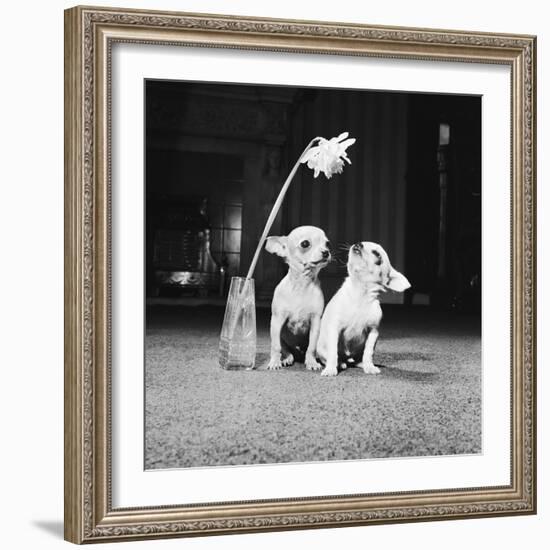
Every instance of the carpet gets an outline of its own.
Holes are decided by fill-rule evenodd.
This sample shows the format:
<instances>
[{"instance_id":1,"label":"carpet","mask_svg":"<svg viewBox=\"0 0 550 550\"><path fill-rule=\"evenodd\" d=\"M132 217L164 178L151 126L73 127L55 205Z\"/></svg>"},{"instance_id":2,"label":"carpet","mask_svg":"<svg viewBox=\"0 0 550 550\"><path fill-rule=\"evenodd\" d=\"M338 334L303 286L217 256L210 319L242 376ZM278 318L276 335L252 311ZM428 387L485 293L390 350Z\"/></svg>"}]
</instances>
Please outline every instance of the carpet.
<instances>
[{"instance_id":1,"label":"carpet","mask_svg":"<svg viewBox=\"0 0 550 550\"><path fill-rule=\"evenodd\" d=\"M145 466L150 469L377 458L481 453L481 334L479 317L437 312L421 307L385 306L383 322L374 361L383 371L378 375L365 375L359 368L349 368L334 378L322 377L298 364L280 371L224 371L218 366L217 355L219 332L223 317L223 307L152 306L147 309L145 393ZM257 364L266 365L269 354L269 310L258 310Z\"/></svg>"}]
</instances>

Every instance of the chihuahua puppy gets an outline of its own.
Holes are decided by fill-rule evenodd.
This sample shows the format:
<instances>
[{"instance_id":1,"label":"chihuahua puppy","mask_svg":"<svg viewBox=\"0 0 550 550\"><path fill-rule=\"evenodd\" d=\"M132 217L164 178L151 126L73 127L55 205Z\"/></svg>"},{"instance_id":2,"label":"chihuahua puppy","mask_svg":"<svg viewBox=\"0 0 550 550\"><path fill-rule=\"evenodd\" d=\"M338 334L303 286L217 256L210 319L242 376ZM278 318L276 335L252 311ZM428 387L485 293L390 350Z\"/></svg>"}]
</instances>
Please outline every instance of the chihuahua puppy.
<instances>
[{"instance_id":1,"label":"chihuahua puppy","mask_svg":"<svg viewBox=\"0 0 550 550\"><path fill-rule=\"evenodd\" d=\"M266 250L281 257L288 265L288 273L275 288L272 304L272 312L270 328L271 344L270 360L267 369L275 369L292 365L294 361L303 362L308 370L318 370L323 367L317 362L315 354L324 304L324 297L318 277L319 271L331 261L330 244L323 230L313 226L300 226L291 231L289 235L268 237L266 243Z\"/></svg>"},{"instance_id":2,"label":"chihuahua puppy","mask_svg":"<svg viewBox=\"0 0 550 550\"><path fill-rule=\"evenodd\" d=\"M379 294L389 289L402 293L411 286L408 280L391 266L387 253L379 244L368 242L359 242L350 247L347 264L348 276L341 287L329 302L322 317L320 333L317 349L317 356L325 366L321 376L337 376L339 363L346 369L348 362L361 367L366 374L377 374L381 370L373 364L374 349L379 335L378 329L382 318L382 312L379 300Z\"/></svg>"}]
</instances>

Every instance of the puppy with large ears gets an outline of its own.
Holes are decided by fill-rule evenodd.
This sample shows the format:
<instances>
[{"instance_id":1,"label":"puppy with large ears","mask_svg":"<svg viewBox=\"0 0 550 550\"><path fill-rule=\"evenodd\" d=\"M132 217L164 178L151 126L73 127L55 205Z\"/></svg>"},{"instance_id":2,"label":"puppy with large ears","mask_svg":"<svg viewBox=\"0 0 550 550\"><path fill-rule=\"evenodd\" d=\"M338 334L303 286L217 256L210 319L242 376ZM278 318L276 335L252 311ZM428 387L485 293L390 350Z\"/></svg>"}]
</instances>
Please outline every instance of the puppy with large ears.
<instances>
[{"instance_id":1,"label":"puppy with large ears","mask_svg":"<svg viewBox=\"0 0 550 550\"><path fill-rule=\"evenodd\" d=\"M267 369L279 369L284 366L292 365L294 361L304 362L307 369L318 370L323 367L317 362L315 354L324 304L324 297L318 277L319 271L331 261L330 244L322 229L312 226L300 226L291 231L288 236L268 237L266 244L266 250L281 257L288 265L288 272L275 289L272 304L272 312L270 328L271 343L270 360Z\"/></svg>"},{"instance_id":2,"label":"puppy with large ears","mask_svg":"<svg viewBox=\"0 0 550 550\"><path fill-rule=\"evenodd\" d=\"M350 247L347 266L348 276L341 287L328 304L322 317L320 333L317 349L317 355L324 364L323 376L337 376L339 363L345 368L349 362L361 366L366 374L376 374L381 371L373 363L374 350L379 334L379 327L382 317L382 312L379 300L379 294L389 289L398 292L403 292L411 286L408 280L391 266L387 253L379 244L368 242L359 242Z\"/></svg>"}]
</instances>

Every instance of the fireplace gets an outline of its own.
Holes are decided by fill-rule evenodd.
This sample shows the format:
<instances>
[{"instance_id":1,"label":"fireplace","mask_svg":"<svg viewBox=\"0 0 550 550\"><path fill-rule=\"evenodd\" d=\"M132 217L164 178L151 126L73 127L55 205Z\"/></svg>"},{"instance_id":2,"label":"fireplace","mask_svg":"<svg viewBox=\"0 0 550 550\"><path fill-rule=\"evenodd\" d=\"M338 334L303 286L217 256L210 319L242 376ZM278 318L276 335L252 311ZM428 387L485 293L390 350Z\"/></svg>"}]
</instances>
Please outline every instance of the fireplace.
<instances>
[{"instance_id":1,"label":"fireplace","mask_svg":"<svg viewBox=\"0 0 550 550\"><path fill-rule=\"evenodd\" d=\"M184 197L176 198L163 195L148 197L147 229L148 237L147 254L150 266L148 273L148 287L151 295L158 296L162 293L197 294L203 296L220 292L220 267L213 258L210 250L211 242L211 227L208 215L208 200L203 197Z\"/></svg>"},{"instance_id":2,"label":"fireplace","mask_svg":"<svg viewBox=\"0 0 550 550\"><path fill-rule=\"evenodd\" d=\"M160 81L146 81L146 178L148 233L147 268L147 296L178 295L182 293L223 294L227 289L222 278L229 281L232 276L242 275L251 259L263 226L284 178L290 128L290 113L297 91L280 88L269 89L233 85L213 86L203 83L168 83ZM278 259L263 254L255 272L257 297L270 298L283 269ZM281 231L282 216L278 216L273 232ZM163 216L171 217L171 221L163 220ZM150 216L149 209L156 212Z\"/></svg>"}]
</instances>

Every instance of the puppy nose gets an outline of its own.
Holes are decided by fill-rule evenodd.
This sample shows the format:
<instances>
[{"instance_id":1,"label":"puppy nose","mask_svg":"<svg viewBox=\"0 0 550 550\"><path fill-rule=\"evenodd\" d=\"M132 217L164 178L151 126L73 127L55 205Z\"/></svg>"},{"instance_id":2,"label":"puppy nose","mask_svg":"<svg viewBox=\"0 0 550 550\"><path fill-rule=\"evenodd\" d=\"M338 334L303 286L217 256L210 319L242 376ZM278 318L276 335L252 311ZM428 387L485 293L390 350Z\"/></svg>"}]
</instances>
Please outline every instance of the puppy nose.
<instances>
[{"instance_id":1,"label":"puppy nose","mask_svg":"<svg viewBox=\"0 0 550 550\"><path fill-rule=\"evenodd\" d=\"M352 246L353 251L358 252L360 252L362 248L362 243L357 243Z\"/></svg>"},{"instance_id":2,"label":"puppy nose","mask_svg":"<svg viewBox=\"0 0 550 550\"><path fill-rule=\"evenodd\" d=\"M322 251L322 255L324 259L328 258L330 254L330 252L326 249Z\"/></svg>"}]
</instances>

